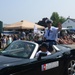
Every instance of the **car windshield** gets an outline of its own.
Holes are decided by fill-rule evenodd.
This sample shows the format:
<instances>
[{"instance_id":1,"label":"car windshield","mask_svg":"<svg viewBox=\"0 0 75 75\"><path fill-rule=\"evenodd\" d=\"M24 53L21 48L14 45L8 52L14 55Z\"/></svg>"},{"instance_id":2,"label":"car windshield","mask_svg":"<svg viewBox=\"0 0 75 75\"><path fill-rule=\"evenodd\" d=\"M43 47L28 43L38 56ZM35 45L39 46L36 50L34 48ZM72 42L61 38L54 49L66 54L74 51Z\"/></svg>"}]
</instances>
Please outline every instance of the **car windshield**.
<instances>
[{"instance_id":1,"label":"car windshield","mask_svg":"<svg viewBox=\"0 0 75 75\"><path fill-rule=\"evenodd\" d=\"M1 50L2 55L11 56L15 57L28 58L30 57L32 53L35 48L35 44L33 43L22 41L15 41L13 42L6 48L2 51Z\"/></svg>"}]
</instances>

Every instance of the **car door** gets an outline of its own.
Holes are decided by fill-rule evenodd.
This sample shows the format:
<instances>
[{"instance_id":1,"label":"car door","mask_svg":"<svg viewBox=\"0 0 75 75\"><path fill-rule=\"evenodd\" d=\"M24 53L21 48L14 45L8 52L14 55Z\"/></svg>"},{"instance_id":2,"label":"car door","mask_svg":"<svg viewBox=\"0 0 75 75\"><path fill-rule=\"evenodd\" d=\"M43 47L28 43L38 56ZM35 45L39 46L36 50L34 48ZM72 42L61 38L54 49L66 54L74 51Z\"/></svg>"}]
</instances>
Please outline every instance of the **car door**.
<instances>
[{"instance_id":1,"label":"car door","mask_svg":"<svg viewBox=\"0 0 75 75\"><path fill-rule=\"evenodd\" d=\"M36 58L32 60L31 61L28 71L23 74L27 75L31 75L29 74L34 75L63 75L64 71L64 63L65 65L63 55L61 52L57 52L53 54L48 56L42 57L41 58L39 61L38 58Z\"/></svg>"},{"instance_id":2,"label":"car door","mask_svg":"<svg viewBox=\"0 0 75 75\"><path fill-rule=\"evenodd\" d=\"M40 70L40 73L43 75L51 75L49 74L53 75L57 74L55 75L63 75L64 71L63 68L64 70L64 63L63 54L59 52L55 53L51 55L47 56L41 58L41 60L39 60L37 64L41 65L39 66ZM39 73L39 75L40 75L40 74Z\"/></svg>"},{"instance_id":3,"label":"car door","mask_svg":"<svg viewBox=\"0 0 75 75\"><path fill-rule=\"evenodd\" d=\"M62 52L57 52L48 56L41 57L41 58L39 61L38 58L30 59L30 62L25 66L25 70L23 69L24 70L20 72L20 71L12 75L31 75L29 74L34 75L63 75L64 71L64 63L65 65L63 56Z\"/></svg>"},{"instance_id":4,"label":"car door","mask_svg":"<svg viewBox=\"0 0 75 75\"><path fill-rule=\"evenodd\" d=\"M64 71L64 63L65 65L63 56L62 52L57 52L48 56L40 57L42 58L38 60L38 58L34 58L36 59L31 62L31 67L30 65L31 68L29 72L30 74L27 75L33 74L32 75L38 74L36 75L56 75L54 74L59 75L63 75Z\"/></svg>"}]
</instances>

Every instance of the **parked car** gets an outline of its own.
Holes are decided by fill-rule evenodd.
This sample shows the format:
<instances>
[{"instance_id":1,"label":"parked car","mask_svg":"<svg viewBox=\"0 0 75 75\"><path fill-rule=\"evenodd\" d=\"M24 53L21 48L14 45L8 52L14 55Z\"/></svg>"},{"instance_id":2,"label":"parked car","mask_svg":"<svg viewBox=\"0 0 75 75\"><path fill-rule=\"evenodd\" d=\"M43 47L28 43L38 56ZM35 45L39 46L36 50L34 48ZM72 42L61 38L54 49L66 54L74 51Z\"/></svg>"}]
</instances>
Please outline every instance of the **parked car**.
<instances>
[{"instance_id":1,"label":"parked car","mask_svg":"<svg viewBox=\"0 0 75 75\"><path fill-rule=\"evenodd\" d=\"M74 45L73 47L66 45L53 45L53 49L55 51L51 53L53 54L46 56L46 54L44 53L39 53L41 54L37 57L35 57L36 54L39 50L39 44L34 42L21 40L16 40L18 41L14 41L8 46L6 48L0 52L0 75L75 75L75 49L73 49Z\"/></svg>"}]
</instances>

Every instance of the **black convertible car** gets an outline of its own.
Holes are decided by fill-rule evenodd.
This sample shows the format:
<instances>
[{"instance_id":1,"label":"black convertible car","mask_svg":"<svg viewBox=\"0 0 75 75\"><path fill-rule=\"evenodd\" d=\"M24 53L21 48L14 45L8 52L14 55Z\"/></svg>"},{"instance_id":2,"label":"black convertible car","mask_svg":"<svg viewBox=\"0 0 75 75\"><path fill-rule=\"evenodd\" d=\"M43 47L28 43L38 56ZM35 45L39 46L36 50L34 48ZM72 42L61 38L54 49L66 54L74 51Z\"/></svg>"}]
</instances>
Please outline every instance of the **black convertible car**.
<instances>
[{"instance_id":1,"label":"black convertible car","mask_svg":"<svg viewBox=\"0 0 75 75\"><path fill-rule=\"evenodd\" d=\"M73 49L74 47L75 46L71 47L73 45L53 45L53 53L52 51L51 55L46 56L46 54L44 53L39 53L41 54L37 57L35 56L36 54L39 50L39 44L38 44L34 42L19 40L12 42L10 45L0 52L0 75L75 75L75 49Z\"/></svg>"}]
</instances>

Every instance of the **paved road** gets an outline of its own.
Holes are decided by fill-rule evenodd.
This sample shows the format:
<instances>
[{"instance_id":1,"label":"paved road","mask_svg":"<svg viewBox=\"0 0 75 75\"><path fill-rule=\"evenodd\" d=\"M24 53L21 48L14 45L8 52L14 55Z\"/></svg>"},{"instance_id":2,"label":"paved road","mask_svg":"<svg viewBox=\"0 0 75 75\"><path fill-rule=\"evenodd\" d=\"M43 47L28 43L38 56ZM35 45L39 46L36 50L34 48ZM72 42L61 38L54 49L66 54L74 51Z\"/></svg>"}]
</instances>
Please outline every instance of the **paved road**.
<instances>
[{"instance_id":1,"label":"paved road","mask_svg":"<svg viewBox=\"0 0 75 75\"><path fill-rule=\"evenodd\" d=\"M65 45L70 47L74 49L75 49L75 44L70 44L72 45Z\"/></svg>"}]
</instances>

